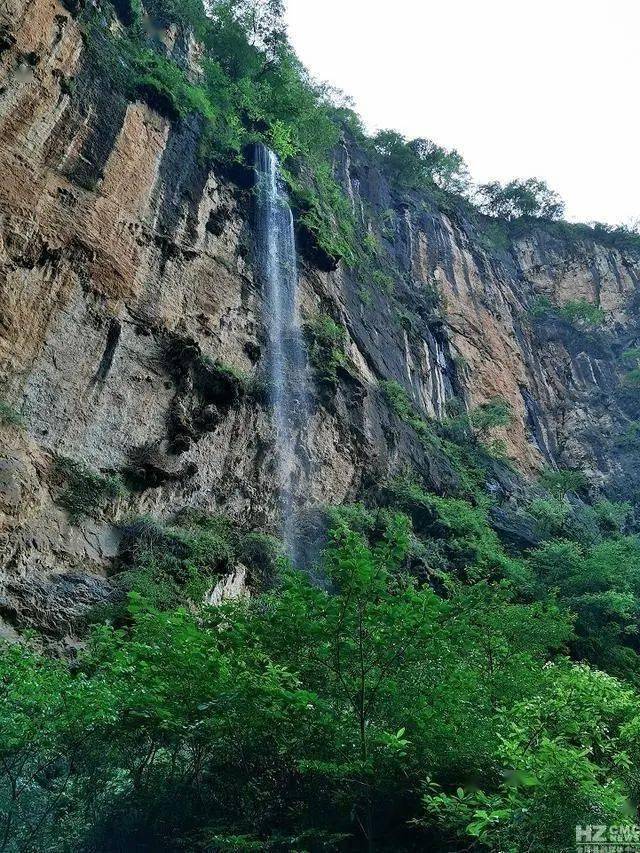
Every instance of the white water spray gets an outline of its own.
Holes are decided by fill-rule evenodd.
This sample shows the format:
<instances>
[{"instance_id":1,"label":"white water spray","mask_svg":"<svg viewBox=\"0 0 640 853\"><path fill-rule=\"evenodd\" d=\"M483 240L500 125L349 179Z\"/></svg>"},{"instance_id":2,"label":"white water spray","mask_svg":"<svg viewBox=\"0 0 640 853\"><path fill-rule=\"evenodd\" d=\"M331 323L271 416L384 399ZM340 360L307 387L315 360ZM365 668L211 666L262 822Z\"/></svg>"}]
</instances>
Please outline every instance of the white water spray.
<instances>
[{"instance_id":1,"label":"white water spray","mask_svg":"<svg viewBox=\"0 0 640 853\"><path fill-rule=\"evenodd\" d=\"M270 395L273 408L277 440L277 474L283 520L283 537L286 551L292 557L296 556L295 476L300 470L301 461L298 440L301 429L307 426L310 410L306 385L306 372L307 362L298 306L298 275L293 218L288 198L279 178L277 157L271 150L259 144L256 149L257 197L257 227L258 257L264 289L264 299L269 336L268 354Z\"/></svg>"}]
</instances>

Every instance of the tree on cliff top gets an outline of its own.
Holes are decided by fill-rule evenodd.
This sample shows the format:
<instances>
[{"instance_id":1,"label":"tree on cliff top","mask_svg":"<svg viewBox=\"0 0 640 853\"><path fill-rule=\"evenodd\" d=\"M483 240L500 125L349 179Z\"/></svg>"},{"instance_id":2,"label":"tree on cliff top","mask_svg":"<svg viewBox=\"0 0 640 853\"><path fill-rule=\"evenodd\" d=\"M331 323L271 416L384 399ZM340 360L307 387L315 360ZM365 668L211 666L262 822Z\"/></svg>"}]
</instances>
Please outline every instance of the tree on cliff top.
<instances>
[{"instance_id":1,"label":"tree on cliff top","mask_svg":"<svg viewBox=\"0 0 640 853\"><path fill-rule=\"evenodd\" d=\"M484 184L479 187L477 194L481 210L490 216L512 220L523 217L528 217L554 220L561 218L564 212L564 203L557 193L548 187L544 181L532 178L525 180L513 180L504 185L496 181Z\"/></svg>"},{"instance_id":2,"label":"tree on cliff top","mask_svg":"<svg viewBox=\"0 0 640 853\"><path fill-rule=\"evenodd\" d=\"M219 21L232 20L237 23L245 34L251 45L263 51L271 60L277 56L281 48L287 44L285 17L285 8L283 0L213 0L205 4L210 14Z\"/></svg>"},{"instance_id":3,"label":"tree on cliff top","mask_svg":"<svg viewBox=\"0 0 640 853\"><path fill-rule=\"evenodd\" d=\"M419 188L425 185L434 185L439 189L452 193L463 194L468 190L470 183L469 173L464 159L455 149L448 150L427 139L419 138L408 142L402 134L392 130L381 130L373 139L374 148L386 169L395 180L402 185Z\"/></svg>"}]
</instances>

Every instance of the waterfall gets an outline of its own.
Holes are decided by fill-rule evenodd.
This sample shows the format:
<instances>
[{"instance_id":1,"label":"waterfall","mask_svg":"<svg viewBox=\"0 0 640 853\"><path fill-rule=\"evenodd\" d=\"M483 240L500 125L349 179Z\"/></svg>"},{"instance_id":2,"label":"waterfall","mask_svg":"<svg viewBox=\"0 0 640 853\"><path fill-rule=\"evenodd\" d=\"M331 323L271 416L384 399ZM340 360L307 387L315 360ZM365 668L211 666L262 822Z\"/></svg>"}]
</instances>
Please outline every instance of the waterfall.
<instances>
[{"instance_id":1,"label":"waterfall","mask_svg":"<svg viewBox=\"0 0 640 853\"><path fill-rule=\"evenodd\" d=\"M294 479L301 466L295 464L301 462L298 441L301 429L307 426L310 411L306 382L307 361L298 305L298 273L293 218L287 194L280 181L277 156L265 146L257 145L255 162L256 173L257 221L256 226L259 269L264 289L264 302L268 332L268 368L270 400L273 410L277 444L276 449L278 486L282 515L282 532L286 552L293 558L296 554L295 485Z\"/></svg>"}]
</instances>

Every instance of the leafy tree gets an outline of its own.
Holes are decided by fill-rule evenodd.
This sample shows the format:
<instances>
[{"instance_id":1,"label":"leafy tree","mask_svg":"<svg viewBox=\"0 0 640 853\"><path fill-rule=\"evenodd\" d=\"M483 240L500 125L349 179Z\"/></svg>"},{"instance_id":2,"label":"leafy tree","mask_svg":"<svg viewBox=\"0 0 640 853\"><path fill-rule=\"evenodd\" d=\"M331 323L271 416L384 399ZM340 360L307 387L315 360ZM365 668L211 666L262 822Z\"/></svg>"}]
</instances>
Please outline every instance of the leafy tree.
<instances>
[{"instance_id":1,"label":"leafy tree","mask_svg":"<svg viewBox=\"0 0 640 853\"><path fill-rule=\"evenodd\" d=\"M422 173L438 187L448 192L463 195L470 189L470 177L466 163L458 151L454 149L448 150L430 140L419 138L410 142L409 147L416 154L422 168Z\"/></svg>"},{"instance_id":2,"label":"leafy tree","mask_svg":"<svg viewBox=\"0 0 640 853\"><path fill-rule=\"evenodd\" d=\"M499 741L496 710L536 694L545 682L544 660L569 637L569 622L554 605L515 603L508 589L481 584L466 590L452 587L447 601L402 573L411 536L406 517L388 514L383 524L362 510L336 516L324 567L334 589L313 587L304 575L287 572L281 590L209 611L204 620L184 611L159 613L133 595L127 629L95 628L89 650L72 669L19 646L6 646L0 660L3 694L0 790L6 841L19 849L172 850L178 847L240 849L342 845L365 849L404 838L418 848L425 845L408 820L419 815L419 791L426 767L446 786L453 779L480 778L494 785L492 766Z\"/></svg>"},{"instance_id":3,"label":"leafy tree","mask_svg":"<svg viewBox=\"0 0 640 853\"><path fill-rule=\"evenodd\" d=\"M503 185L496 181L481 185L478 189L478 195L481 208L487 215L511 220L523 217L530 217L554 220L560 218L564 211L564 204L557 194L547 186L546 182L531 178L523 181L515 180Z\"/></svg>"},{"instance_id":4,"label":"leafy tree","mask_svg":"<svg viewBox=\"0 0 640 853\"><path fill-rule=\"evenodd\" d=\"M467 167L461 155L455 150L448 150L427 139L419 138L409 142L398 132L391 130L381 130L373 139L374 149L380 157L384 167L396 181L405 186L414 187L435 187L448 192L461 194L469 190L470 180Z\"/></svg>"},{"instance_id":5,"label":"leafy tree","mask_svg":"<svg viewBox=\"0 0 640 853\"><path fill-rule=\"evenodd\" d=\"M640 544L635 536L618 536L585 548L579 543L566 540L552 540L531 553L528 563L537 578L539 595L544 595L547 590L557 589L560 601L577 616L574 649L577 656L636 681L640 672L635 651L635 628L640 612Z\"/></svg>"},{"instance_id":6,"label":"leafy tree","mask_svg":"<svg viewBox=\"0 0 640 853\"><path fill-rule=\"evenodd\" d=\"M575 844L575 826L579 824L630 824L620 764L620 741L634 743L638 696L614 679L596 671L561 663L547 670L547 686L535 695L499 712L501 737L496 757L503 769L503 777L496 787L477 786L448 791L432 781L427 783L423 800L427 817L424 822L436 821L459 843L480 844L490 850L515 851L525 849L539 853L574 850Z\"/></svg>"},{"instance_id":7,"label":"leafy tree","mask_svg":"<svg viewBox=\"0 0 640 853\"><path fill-rule=\"evenodd\" d=\"M285 19L285 7L282 0L214 0L210 5L210 11L218 20L227 21L231 20L240 26L251 45L263 51L269 59L275 59L287 43Z\"/></svg>"}]
</instances>

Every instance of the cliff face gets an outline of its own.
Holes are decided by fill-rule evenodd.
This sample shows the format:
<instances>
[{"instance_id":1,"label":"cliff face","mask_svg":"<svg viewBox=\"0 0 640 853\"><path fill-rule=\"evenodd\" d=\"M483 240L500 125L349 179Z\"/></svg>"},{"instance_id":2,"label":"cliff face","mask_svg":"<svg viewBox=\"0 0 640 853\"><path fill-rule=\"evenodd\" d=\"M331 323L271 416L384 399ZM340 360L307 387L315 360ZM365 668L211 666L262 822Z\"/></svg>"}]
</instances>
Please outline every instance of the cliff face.
<instances>
[{"instance_id":1,"label":"cliff face","mask_svg":"<svg viewBox=\"0 0 640 853\"><path fill-rule=\"evenodd\" d=\"M27 428L0 426L0 546L6 627L39 624L54 633L71 634L74 613L109 594L105 572L118 547L118 522L136 513L165 517L186 505L226 513L239 523L273 530L277 514L272 418L256 386L202 365L221 362L255 378L263 374L265 330L262 289L253 266L253 200L248 172L229 176L204 166L198 155L200 125L194 118L176 122L105 87L90 60L71 7L52 0L6 0L0 12L0 378L3 398L23 414ZM544 464L584 468L592 484L620 498L636 495L640 446L633 443L639 396L625 388L622 352L637 343L640 252L622 251L585 239L568 241L539 226L495 249L463 217L445 214L415 197L400 197L357 146L346 143L336 154L335 171L364 227L370 229L398 272L391 296L340 265L320 264L312 251L301 258L303 317L329 314L347 330L348 366L338 368L336 386L317 390L313 417L301 442L298 491L301 504L337 503L362 497L393 474L411 467L439 491L455 474L390 410L378 385L383 379L402 383L423 415L439 419L456 396L469 408L501 395L511 404L515 419L503 436L509 458L529 478ZM56 502L55 458L72 457L107 475L133 471L138 485L107 513L74 524ZM606 311L605 327L588 333L555 316L532 321L529 308L542 295L559 304L584 298ZM516 481L505 469L498 477L501 499L509 503ZM169 36L174 50L188 56L194 46Z\"/></svg>"}]
</instances>

